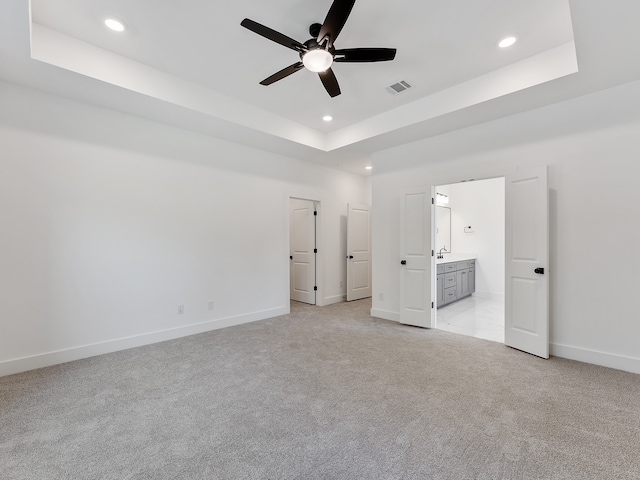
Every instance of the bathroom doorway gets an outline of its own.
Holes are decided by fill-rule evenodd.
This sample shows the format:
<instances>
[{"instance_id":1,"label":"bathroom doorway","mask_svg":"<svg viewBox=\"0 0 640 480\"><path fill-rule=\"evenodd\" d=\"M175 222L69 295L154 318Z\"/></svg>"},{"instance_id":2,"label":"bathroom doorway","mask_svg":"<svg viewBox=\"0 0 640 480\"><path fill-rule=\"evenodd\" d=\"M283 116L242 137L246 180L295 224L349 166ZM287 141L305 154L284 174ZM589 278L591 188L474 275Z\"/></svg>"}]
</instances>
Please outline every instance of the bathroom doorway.
<instances>
[{"instance_id":1,"label":"bathroom doorway","mask_svg":"<svg viewBox=\"0 0 640 480\"><path fill-rule=\"evenodd\" d=\"M436 198L435 217L432 234L434 238L436 261L436 328L456 333L504 343L505 301L505 177L435 186Z\"/></svg>"}]
</instances>

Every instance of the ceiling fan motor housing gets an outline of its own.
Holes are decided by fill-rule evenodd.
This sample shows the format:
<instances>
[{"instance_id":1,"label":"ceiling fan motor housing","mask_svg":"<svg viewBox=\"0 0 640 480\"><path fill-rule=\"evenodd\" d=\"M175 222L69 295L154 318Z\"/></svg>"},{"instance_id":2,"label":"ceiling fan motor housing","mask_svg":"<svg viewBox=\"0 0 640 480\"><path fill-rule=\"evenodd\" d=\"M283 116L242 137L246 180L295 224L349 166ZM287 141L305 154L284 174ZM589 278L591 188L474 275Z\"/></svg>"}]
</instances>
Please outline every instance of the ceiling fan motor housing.
<instances>
[{"instance_id":1,"label":"ceiling fan motor housing","mask_svg":"<svg viewBox=\"0 0 640 480\"><path fill-rule=\"evenodd\" d=\"M301 59L308 51L309 51L317 49L325 49L320 45L318 44L315 38L312 38L303 43L306 48L307 52L300 52ZM335 54L335 48L332 46L325 50L328 51L333 57Z\"/></svg>"},{"instance_id":2,"label":"ceiling fan motor housing","mask_svg":"<svg viewBox=\"0 0 640 480\"><path fill-rule=\"evenodd\" d=\"M314 39L318 39L317 38L323 25L318 23L314 23L310 25L309 29L309 33Z\"/></svg>"}]
</instances>

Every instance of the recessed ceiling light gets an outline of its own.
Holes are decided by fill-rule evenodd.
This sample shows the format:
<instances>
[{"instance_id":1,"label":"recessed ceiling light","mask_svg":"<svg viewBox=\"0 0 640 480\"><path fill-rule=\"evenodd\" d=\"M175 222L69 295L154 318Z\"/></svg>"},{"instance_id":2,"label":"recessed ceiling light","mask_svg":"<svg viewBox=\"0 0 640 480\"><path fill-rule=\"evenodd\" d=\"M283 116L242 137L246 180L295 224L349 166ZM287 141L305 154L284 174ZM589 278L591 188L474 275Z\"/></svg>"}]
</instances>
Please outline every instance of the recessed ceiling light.
<instances>
[{"instance_id":1,"label":"recessed ceiling light","mask_svg":"<svg viewBox=\"0 0 640 480\"><path fill-rule=\"evenodd\" d=\"M365 166L365 169L370 170L372 170L372 166L368 165L369 166Z\"/></svg>"},{"instance_id":2,"label":"recessed ceiling light","mask_svg":"<svg viewBox=\"0 0 640 480\"><path fill-rule=\"evenodd\" d=\"M325 115L323 118L323 121L328 122L332 121L333 119L333 117L329 115Z\"/></svg>"},{"instance_id":3,"label":"recessed ceiling light","mask_svg":"<svg viewBox=\"0 0 640 480\"><path fill-rule=\"evenodd\" d=\"M107 18L104 22L107 27L112 30L116 32L123 32L126 28L125 24L122 21L115 18Z\"/></svg>"},{"instance_id":4,"label":"recessed ceiling light","mask_svg":"<svg viewBox=\"0 0 640 480\"><path fill-rule=\"evenodd\" d=\"M507 37L500 41L498 45L501 48L506 48L511 46L516 43L517 39L515 37L511 36L512 37Z\"/></svg>"}]
</instances>

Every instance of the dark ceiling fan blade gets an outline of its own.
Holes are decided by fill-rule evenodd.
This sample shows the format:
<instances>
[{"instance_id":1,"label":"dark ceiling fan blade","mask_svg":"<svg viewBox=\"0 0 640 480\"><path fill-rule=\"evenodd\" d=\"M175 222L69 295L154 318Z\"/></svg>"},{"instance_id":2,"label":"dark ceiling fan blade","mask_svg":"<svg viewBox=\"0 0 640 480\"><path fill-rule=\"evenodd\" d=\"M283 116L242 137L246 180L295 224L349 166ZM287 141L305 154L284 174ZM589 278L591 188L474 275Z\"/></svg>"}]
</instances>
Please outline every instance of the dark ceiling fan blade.
<instances>
[{"instance_id":1,"label":"dark ceiling fan blade","mask_svg":"<svg viewBox=\"0 0 640 480\"><path fill-rule=\"evenodd\" d=\"M319 76L326 90L332 98L341 94L340 88L336 77L334 73L331 68L330 68L323 72L319 72Z\"/></svg>"},{"instance_id":2,"label":"dark ceiling fan blade","mask_svg":"<svg viewBox=\"0 0 640 480\"><path fill-rule=\"evenodd\" d=\"M308 50L304 45L297 41L268 27L267 27L247 18L245 18L241 23L242 26L272 41L298 52L304 52Z\"/></svg>"},{"instance_id":3,"label":"dark ceiling fan blade","mask_svg":"<svg viewBox=\"0 0 640 480\"><path fill-rule=\"evenodd\" d=\"M283 69L260 82L261 85L270 85L298 71L304 67L303 62L298 62Z\"/></svg>"},{"instance_id":4,"label":"dark ceiling fan blade","mask_svg":"<svg viewBox=\"0 0 640 480\"><path fill-rule=\"evenodd\" d=\"M317 41L320 45L326 37L328 41L328 47L332 47L336 39L344 26L351 11L355 3L355 0L334 0L334 1L328 12L317 38Z\"/></svg>"},{"instance_id":5,"label":"dark ceiling fan blade","mask_svg":"<svg viewBox=\"0 0 640 480\"><path fill-rule=\"evenodd\" d=\"M334 61L337 62L370 62L389 61L394 59L396 54L396 49L392 48L353 48L351 49L344 49L336 50Z\"/></svg>"}]
</instances>

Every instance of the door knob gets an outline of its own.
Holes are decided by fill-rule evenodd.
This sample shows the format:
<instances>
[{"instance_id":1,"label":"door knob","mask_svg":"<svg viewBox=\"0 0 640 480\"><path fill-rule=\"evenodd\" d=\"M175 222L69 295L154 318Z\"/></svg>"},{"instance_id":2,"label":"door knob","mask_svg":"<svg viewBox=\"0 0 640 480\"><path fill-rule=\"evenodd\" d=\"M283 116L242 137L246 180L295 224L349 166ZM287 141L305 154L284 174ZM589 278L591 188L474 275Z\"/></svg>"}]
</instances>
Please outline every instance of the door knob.
<instances>
[{"instance_id":1,"label":"door knob","mask_svg":"<svg viewBox=\"0 0 640 480\"><path fill-rule=\"evenodd\" d=\"M538 267L540 268L535 268L534 273L539 274L544 274L544 268Z\"/></svg>"},{"instance_id":2,"label":"door knob","mask_svg":"<svg viewBox=\"0 0 640 480\"><path fill-rule=\"evenodd\" d=\"M401 263L401 265L406 265L406 260L402 260Z\"/></svg>"}]
</instances>

